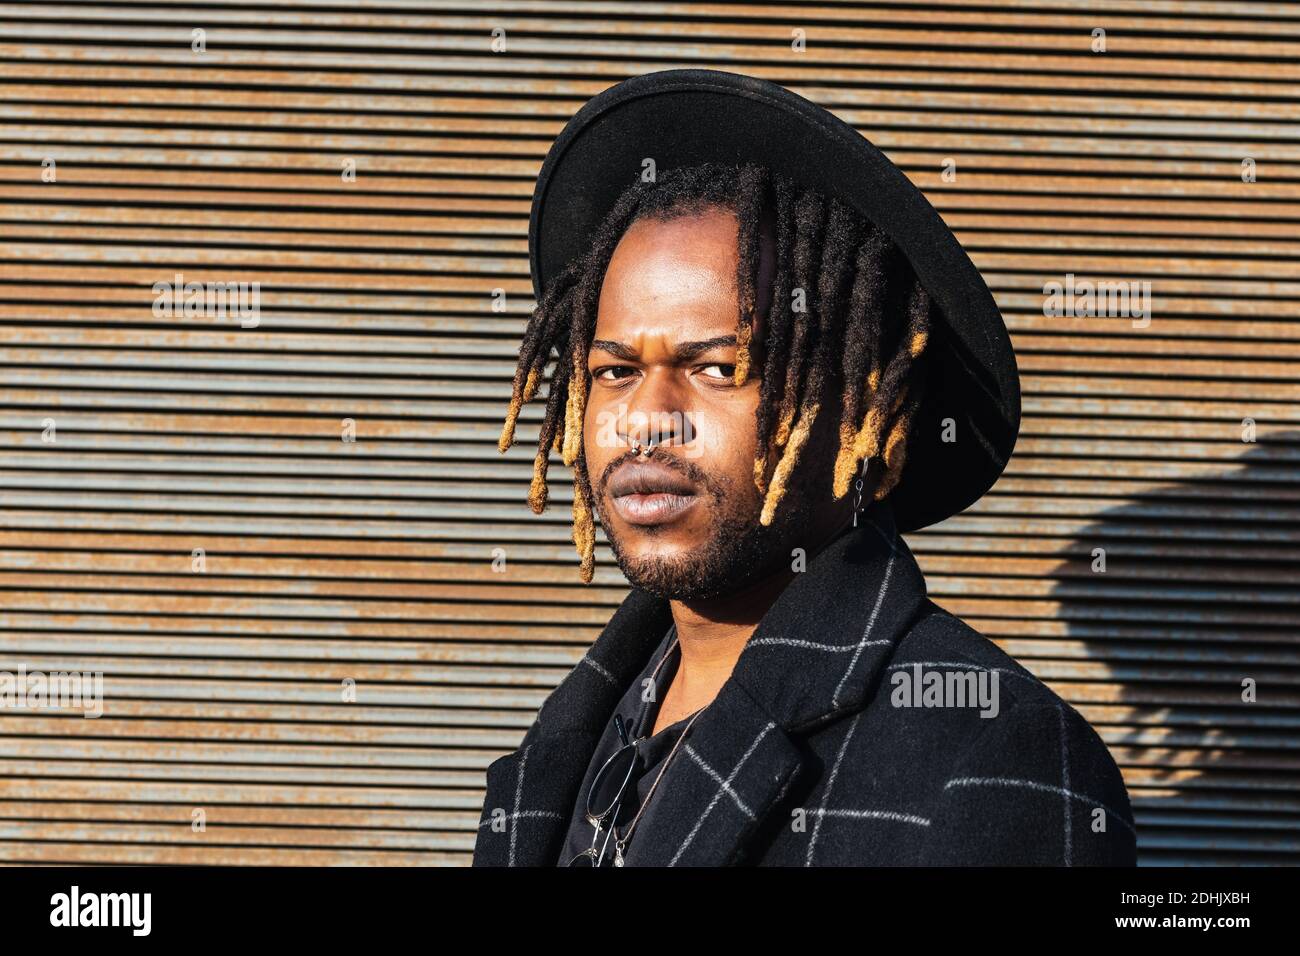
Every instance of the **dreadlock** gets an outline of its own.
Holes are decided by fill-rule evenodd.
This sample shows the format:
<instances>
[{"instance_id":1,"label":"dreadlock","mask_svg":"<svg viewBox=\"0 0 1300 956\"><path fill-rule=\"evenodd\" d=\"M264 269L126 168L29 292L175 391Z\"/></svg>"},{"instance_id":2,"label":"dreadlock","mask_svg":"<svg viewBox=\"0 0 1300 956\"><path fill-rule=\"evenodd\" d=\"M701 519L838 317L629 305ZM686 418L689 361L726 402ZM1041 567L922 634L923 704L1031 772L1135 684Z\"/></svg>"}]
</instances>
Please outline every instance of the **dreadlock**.
<instances>
[{"instance_id":1,"label":"dreadlock","mask_svg":"<svg viewBox=\"0 0 1300 956\"><path fill-rule=\"evenodd\" d=\"M581 442L589 380L588 352L595 331L600 287L616 246L632 223L644 218L669 219L720 208L732 211L738 220L738 318L734 384L743 385L761 366L754 483L764 497L760 523L771 524L822 407L837 400L831 383L841 382L837 452L833 473L833 494L843 498L861 467L864 477L872 460L881 463L872 496L883 499L895 488L904 466L907 437L921 399L924 351L930 330L931 300L902 254L883 232L846 204L756 165L728 166L706 164L663 172L656 182L637 181L627 188L607 215L585 255L576 258L546 287L525 329L499 451L510 448L521 408L534 399L550 365L551 369L528 501L539 515L547 501L546 475L552 450L574 469L573 539L581 558L581 580L593 579L595 538L591 491ZM774 228L775 268L762 343L753 342L763 216L769 210ZM902 314L902 323L886 322L884 316Z\"/></svg>"}]
</instances>

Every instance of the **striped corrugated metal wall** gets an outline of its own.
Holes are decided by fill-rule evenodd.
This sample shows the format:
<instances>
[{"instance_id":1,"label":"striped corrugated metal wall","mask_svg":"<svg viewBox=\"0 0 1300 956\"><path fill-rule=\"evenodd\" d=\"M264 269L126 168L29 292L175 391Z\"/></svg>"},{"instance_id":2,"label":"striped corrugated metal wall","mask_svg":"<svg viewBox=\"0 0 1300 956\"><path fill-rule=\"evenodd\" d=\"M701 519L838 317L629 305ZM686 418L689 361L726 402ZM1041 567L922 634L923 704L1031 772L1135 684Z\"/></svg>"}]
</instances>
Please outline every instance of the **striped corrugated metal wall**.
<instances>
[{"instance_id":1,"label":"striped corrugated metal wall","mask_svg":"<svg viewBox=\"0 0 1300 956\"><path fill-rule=\"evenodd\" d=\"M545 518L526 510L527 444L499 459L494 446L530 293L525 233L533 179L551 139L585 99L629 74L686 65L729 69L777 80L854 122L924 189L973 255L1004 311L1021 358L1026 412L1018 451L999 486L968 513L911 537L935 597L1023 660L1093 721L1122 766L1136 806L1144 862L1300 861L1300 478L1300 8L1288 3L1020 0L933 3L341 2L0 4L0 669L103 671L107 711L98 721L52 711L0 710L0 862L468 863L486 764L518 741L547 692L579 658L625 590L605 549L592 587L576 584L562 472ZM1067 276L1152 282L1152 322L1043 316L1043 286ZM260 324L154 315L152 286L181 272L187 281L260 281ZM1258 702L1241 702L1243 677L1258 681Z\"/></svg>"}]
</instances>

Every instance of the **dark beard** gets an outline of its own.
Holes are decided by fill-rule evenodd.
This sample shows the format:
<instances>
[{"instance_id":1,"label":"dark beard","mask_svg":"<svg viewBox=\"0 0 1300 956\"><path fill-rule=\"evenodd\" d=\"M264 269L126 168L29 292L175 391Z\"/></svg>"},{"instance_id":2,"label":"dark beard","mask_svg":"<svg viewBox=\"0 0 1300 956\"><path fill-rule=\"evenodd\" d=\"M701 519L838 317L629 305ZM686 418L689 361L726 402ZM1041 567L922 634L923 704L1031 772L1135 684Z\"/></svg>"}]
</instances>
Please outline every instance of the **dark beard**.
<instances>
[{"instance_id":1,"label":"dark beard","mask_svg":"<svg viewBox=\"0 0 1300 956\"><path fill-rule=\"evenodd\" d=\"M762 500L752 482L736 482L711 476L690 462L662 454L658 460L674 468L703 488L713 500L717 529L689 553L675 557L634 558L624 553L605 511L603 491L606 477L628 457L610 463L592 499L615 558L624 575L633 586L665 600L693 601L711 599L736 590L771 573L786 559L799 528L810 528L812 506L797 486L788 487L770 526L759 523ZM652 535L658 530L652 526L639 532Z\"/></svg>"}]
</instances>

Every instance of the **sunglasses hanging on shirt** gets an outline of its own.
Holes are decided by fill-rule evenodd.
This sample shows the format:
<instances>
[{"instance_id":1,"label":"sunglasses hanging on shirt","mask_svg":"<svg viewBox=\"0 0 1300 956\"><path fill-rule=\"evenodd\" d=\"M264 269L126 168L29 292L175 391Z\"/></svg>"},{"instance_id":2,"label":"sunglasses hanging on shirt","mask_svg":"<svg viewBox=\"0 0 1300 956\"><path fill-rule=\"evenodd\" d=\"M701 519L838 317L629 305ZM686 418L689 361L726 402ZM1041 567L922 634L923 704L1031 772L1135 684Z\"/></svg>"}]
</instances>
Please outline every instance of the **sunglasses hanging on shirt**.
<instances>
[{"instance_id":1,"label":"sunglasses hanging on shirt","mask_svg":"<svg viewBox=\"0 0 1300 956\"><path fill-rule=\"evenodd\" d=\"M592 845L569 861L569 866L605 866L606 852L623 799L628 787L641 763L641 758L634 741L630 740L622 716L615 714L614 721L622 746L605 762L594 779L587 796L585 810L586 818L594 827ZM607 821L609 825L603 842L600 837Z\"/></svg>"}]
</instances>

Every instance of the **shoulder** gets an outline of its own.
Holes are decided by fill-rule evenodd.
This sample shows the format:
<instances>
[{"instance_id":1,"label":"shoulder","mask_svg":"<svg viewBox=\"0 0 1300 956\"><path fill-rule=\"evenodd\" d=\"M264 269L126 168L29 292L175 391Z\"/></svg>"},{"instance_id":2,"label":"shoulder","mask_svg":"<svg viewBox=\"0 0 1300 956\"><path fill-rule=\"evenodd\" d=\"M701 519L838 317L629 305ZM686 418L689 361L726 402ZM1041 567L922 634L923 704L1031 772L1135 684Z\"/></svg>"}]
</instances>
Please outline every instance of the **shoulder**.
<instances>
[{"instance_id":1,"label":"shoulder","mask_svg":"<svg viewBox=\"0 0 1300 956\"><path fill-rule=\"evenodd\" d=\"M920 616L897 644L887 667L881 696L892 695L891 706L918 688L933 692L945 714L938 720L912 720L913 730L931 725L947 739L933 742L936 756L943 745L942 776L936 779L935 834L943 834L935 846L960 857L965 846L976 856L989 853L990 842L1002 853L1011 852L1010 862L1084 862L1132 865L1135 854L1135 831L1129 799L1119 770L1101 736L1075 708L989 639L952 614L927 600ZM979 707L961 706L962 687L979 695Z\"/></svg>"},{"instance_id":2,"label":"shoulder","mask_svg":"<svg viewBox=\"0 0 1300 956\"><path fill-rule=\"evenodd\" d=\"M887 667L891 672L919 665L943 671L968 669L996 674L1002 703L1015 707L1026 705L1068 706L1051 688L996 644L957 616L926 598L921 612L905 634L898 641Z\"/></svg>"},{"instance_id":3,"label":"shoulder","mask_svg":"<svg viewBox=\"0 0 1300 956\"><path fill-rule=\"evenodd\" d=\"M886 666L885 690L903 683L903 676L935 689L943 709L969 712L965 726L970 737L963 742L968 745L1051 729L1056 737L1064 735L1065 745L1084 750L1097 750L1110 757L1104 742L1083 716L1060 695L991 640L965 622L927 599L923 611L897 644ZM993 698L987 707L970 706L971 702L950 699L965 686Z\"/></svg>"},{"instance_id":4,"label":"shoulder","mask_svg":"<svg viewBox=\"0 0 1300 956\"><path fill-rule=\"evenodd\" d=\"M923 601L921 611L895 647L895 657L906 655L919 659L930 657L957 660L984 666L1001 668L1012 672L1019 678L1030 678L1036 683L1041 683L1025 668L996 644L958 617L927 598Z\"/></svg>"}]
</instances>

